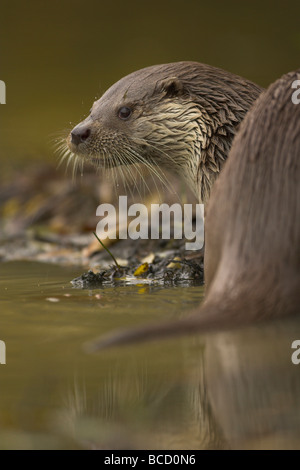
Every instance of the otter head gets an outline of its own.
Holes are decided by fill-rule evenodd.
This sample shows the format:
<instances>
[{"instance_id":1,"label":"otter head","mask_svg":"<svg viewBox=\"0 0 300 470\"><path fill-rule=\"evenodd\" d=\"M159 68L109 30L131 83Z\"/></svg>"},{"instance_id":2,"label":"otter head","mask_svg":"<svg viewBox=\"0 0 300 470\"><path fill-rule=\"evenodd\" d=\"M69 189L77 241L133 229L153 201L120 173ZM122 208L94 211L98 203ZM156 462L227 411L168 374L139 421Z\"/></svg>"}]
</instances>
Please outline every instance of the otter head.
<instances>
[{"instance_id":1,"label":"otter head","mask_svg":"<svg viewBox=\"0 0 300 470\"><path fill-rule=\"evenodd\" d=\"M120 165L127 165L143 163L150 169L168 168L182 172L183 160L187 151L186 147L180 138L180 133L188 135L188 130L184 130L186 119L186 104L191 101L187 90L185 90L182 81L175 76L164 77L160 75L148 76L146 80L138 71L122 79L111 87L99 100L94 103L87 118L73 128L68 137L68 146L72 152L97 166L109 168Z\"/></svg>"},{"instance_id":2,"label":"otter head","mask_svg":"<svg viewBox=\"0 0 300 470\"><path fill-rule=\"evenodd\" d=\"M226 109L224 95L216 92L216 85L206 81L207 70L217 73L218 69L196 63L180 62L179 63L148 67L130 74L113 85L92 107L88 117L73 128L67 139L68 148L72 153L97 166L109 168L121 165L144 164L157 175L164 168L183 175L203 202L208 196L212 182L219 171L229 146L221 142L219 146L219 153L212 150L225 138L229 143L234 133L232 124L240 121L233 113L228 117L225 112L219 113L220 108ZM211 104L215 97L216 102L220 101L220 106ZM224 130L226 123L231 126L231 130ZM218 138L213 137L219 129ZM220 87L226 83L220 80ZM212 95L207 98L207 93ZM220 71L221 75L226 72Z\"/></svg>"}]
</instances>

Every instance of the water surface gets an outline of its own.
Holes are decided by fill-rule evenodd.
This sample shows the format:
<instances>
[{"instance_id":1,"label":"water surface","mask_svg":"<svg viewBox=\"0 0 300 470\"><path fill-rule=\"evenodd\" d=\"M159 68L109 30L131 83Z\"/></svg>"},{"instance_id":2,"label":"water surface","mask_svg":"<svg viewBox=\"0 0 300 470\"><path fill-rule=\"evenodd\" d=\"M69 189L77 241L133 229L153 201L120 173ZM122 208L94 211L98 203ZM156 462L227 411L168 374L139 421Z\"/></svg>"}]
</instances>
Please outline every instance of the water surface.
<instances>
[{"instance_id":1,"label":"water surface","mask_svg":"<svg viewBox=\"0 0 300 470\"><path fill-rule=\"evenodd\" d=\"M7 365L0 365L0 449L23 448L97 448L104 449L137 448L158 449L253 448L299 447L300 403L300 368L291 362L291 342L300 337L300 320L292 319L255 326L237 331L192 337L121 348L95 355L83 353L82 343L112 329L184 315L202 301L203 292L202 287L174 288L156 288L143 285L100 289L90 291L73 289L69 281L82 271L78 268L65 268L39 263L12 263L1 264L0 290L1 294L0 337L7 345Z\"/></svg>"}]
</instances>

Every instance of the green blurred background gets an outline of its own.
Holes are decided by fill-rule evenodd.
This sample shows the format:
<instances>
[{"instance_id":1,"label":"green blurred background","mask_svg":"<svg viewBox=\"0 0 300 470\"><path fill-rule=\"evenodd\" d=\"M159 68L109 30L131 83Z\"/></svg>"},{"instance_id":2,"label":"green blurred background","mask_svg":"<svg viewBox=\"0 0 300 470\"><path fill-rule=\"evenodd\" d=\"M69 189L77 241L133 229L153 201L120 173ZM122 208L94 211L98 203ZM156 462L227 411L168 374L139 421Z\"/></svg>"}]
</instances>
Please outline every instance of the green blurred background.
<instances>
[{"instance_id":1,"label":"green blurred background","mask_svg":"<svg viewBox=\"0 0 300 470\"><path fill-rule=\"evenodd\" d=\"M0 145L2 176L16 167L25 167L30 163L56 162L52 140L56 134L82 119L88 112L95 97L99 97L111 84L130 72L152 64L183 60L193 60L211 64L239 74L265 86L286 72L299 67L300 47L300 0L270 1L237 1L231 0L215 2L204 0L154 0L150 2L113 0L109 1L39 1L33 0L27 1L1 0L0 37L0 79L6 81L7 93L7 104L0 107Z\"/></svg>"}]
</instances>

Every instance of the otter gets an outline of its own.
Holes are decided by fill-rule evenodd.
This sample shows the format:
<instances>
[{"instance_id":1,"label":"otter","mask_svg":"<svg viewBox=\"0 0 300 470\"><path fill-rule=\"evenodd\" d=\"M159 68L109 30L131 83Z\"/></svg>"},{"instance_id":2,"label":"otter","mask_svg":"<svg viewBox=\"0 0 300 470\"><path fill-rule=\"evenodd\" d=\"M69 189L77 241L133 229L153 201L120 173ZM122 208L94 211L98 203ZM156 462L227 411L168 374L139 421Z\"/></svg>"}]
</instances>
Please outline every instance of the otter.
<instances>
[{"instance_id":1,"label":"otter","mask_svg":"<svg viewBox=\"0 0 300 470\"><path fill-rule=\"evenodd\" d=\"M123 331L93 342L86 347L90 352L112 346L178 335L230 329L250 323L299 313L300 307L300 114L300 106L292 102L292 83L300 78L300 69L283 76L262 93L242 123L234 141L224 168L214 186L207 210L206 222L204 268L206 284L206 294L202 306L193 314L177 321Z\"/></svg>"},{"instance_id":2,"label":"otter","mask_svg":"<svg viewBox=\"0 0 300 470\"><path fill-rule=\"evenodd\" d=\"M253 103L262 91L261 87L243 78L215 67L195 62L178 62L167 64L151 66L134 72L123 78L108 89L100 99L94 103L87 118L72 129L67 139L70 155L67 151L65 156L74 155L99 167L114 167L120 165L136 165L142 163L159 176L164 168L183 176L203 204L207 202L214 182L222 169L238 126Z\"/></svg>"}]
</instances>

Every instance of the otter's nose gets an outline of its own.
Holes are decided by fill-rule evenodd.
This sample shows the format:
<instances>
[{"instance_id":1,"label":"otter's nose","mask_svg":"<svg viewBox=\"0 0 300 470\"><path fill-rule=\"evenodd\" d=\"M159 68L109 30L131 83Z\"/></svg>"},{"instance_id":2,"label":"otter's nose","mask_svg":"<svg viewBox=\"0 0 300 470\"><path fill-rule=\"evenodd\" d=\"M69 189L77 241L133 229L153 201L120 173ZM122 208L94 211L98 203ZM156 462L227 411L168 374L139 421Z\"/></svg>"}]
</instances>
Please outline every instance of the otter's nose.
<instances>
[{"instance_id":1,"label":"otter's nose","mask_svg":"<svg viewBox=\"0 0 300 470\"><path fill-rule=\"evenodd\" d=\"M90 136L91 132L91 131L89 128L81 126L76 126L71 132L71 142L76 145L78 145L83 142Z\"/></svg>"}]
</instances>

